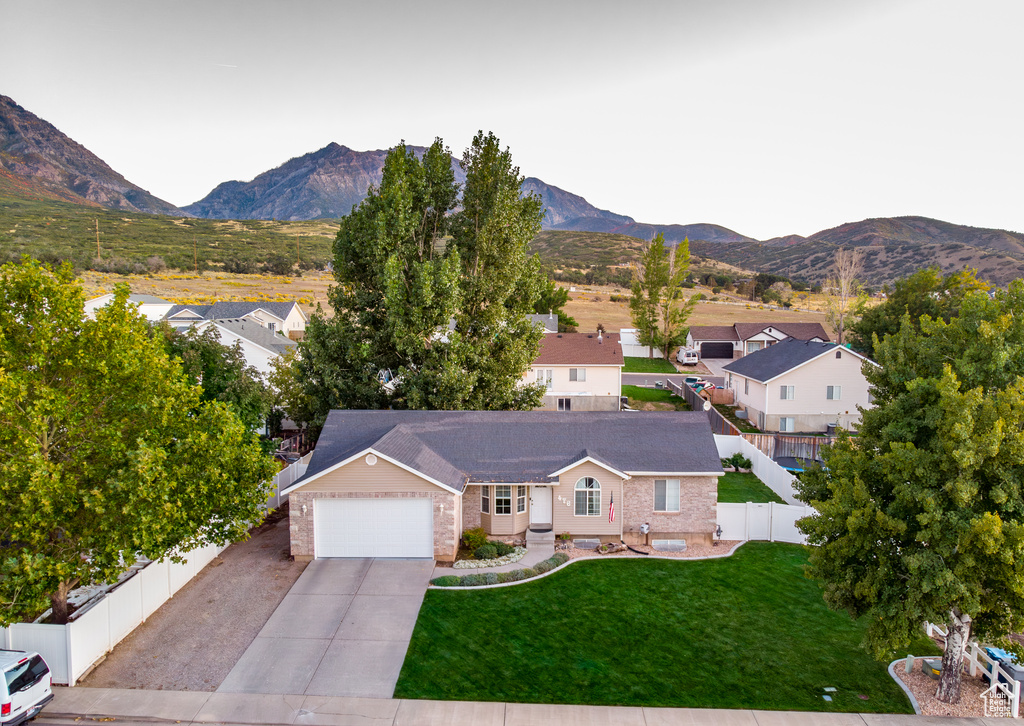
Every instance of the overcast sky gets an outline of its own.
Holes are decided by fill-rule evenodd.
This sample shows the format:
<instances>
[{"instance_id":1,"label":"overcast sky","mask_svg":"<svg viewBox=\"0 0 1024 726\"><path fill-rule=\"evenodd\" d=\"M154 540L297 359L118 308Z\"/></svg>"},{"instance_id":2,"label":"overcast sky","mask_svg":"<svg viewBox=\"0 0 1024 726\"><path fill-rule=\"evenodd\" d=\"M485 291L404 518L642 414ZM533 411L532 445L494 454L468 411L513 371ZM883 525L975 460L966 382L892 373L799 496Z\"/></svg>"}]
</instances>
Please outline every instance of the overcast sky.
<instances>
[{"instance_id":1,"label":"overcast sky","mask_svg":"<svg viewBox=\"0 0 1024 726\"><path fill-rule=\"evenodd\" d=\"M0 90L98 155L128 179L173 204L192 204L226 179L244 180L334 141L357 150L388 148L403 140L424 146L440 135L459 156L477 129L492 130L509 146L521 172L585 197L592 204L651 223L716 223L757 238L816 231L872 216L924 215L962 224L1024 231L1024 3L1020 0L721 0L542 2L435 2L99 1L0 0Z\"/></svg>"}]
</instances>

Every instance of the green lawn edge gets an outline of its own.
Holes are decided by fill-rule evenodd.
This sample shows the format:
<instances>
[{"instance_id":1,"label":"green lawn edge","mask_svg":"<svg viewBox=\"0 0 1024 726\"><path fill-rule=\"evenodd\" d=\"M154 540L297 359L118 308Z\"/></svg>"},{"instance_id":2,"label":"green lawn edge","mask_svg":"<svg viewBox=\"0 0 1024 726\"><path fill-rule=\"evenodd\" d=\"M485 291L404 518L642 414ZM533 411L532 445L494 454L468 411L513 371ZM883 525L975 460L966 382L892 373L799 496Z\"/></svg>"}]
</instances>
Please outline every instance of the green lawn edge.
<instances>
[{"instance_id":1,"label":"green lawn edge","mask_svg":"<svg viewBox=\"0 0 1024 726\"><path fill-rule=\"evenodd\" d=\"M623 373L641 373L664 374L677 374L678 372L671 362L663 358L651 358L628 356L624 356L624 362Z\"/></svg>"},{"instance_id":2,"label":"green lawn edge","mask_svg":"<svg viewBox=\"0 0 1024 726\"><path fill-rule=\"evenodd\" d=\"M772 502L786 504L785 500L759 479L753 473L735 472L726 472L718 481L718 503L743 503L748 502L763 503Z\"/></svg>"}]
</instances>

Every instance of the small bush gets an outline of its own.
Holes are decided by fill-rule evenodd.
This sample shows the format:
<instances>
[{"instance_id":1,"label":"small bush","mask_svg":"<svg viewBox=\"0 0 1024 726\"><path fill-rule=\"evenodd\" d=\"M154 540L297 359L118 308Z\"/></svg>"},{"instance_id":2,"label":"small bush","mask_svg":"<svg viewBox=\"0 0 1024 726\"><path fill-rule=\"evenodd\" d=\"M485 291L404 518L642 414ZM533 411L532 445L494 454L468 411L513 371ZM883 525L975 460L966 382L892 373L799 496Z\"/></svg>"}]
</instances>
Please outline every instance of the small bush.
<instances>
[{"instance_id":1,"label":"small bush","mask_svg":"<svg viewBox=\"0 0 1024 726\"><path fill-rule=\"evenodd\" d=\"M509 573L505 572L494 573L497 575L497 583L504 583L509 582Z\"/></svg>"},{"instance_id":2,"label":"small bush","mask_svg":"<svg viewBox=\"0 0 1024 726\"><path fill-rule=\"evenodd\" d=\"M462 540L465 547L470 550L475 550L483 545L487 544L487 535L485 531L481 526L463 531Z\"/></svg>"},{"instance_id":3,"label":"small bush","mask_svg":"<svg viewBox=\"0 0 1024 726\"><path fill-rule=\"evenodd\" d=\"M158 273L166 270L167 265L163 257L156 255L146 258L146 265L150 273Z\"/></svg>"},{"instance_id":4,"label":"small bush","mask_svg":"<svg viewBox=\"0 0 1024 726\"><path fill-rule=\"evenodd\" d=\"M552 563L550 563L550 559L539 563L535 565L533 569L539 574L543 574L549 572L553 567Z\"/></svg>"},{"instance_id":5,"label":"small bush","mask_svg":"<svg viewBox=\"0 0 1024 726\"><path fill-rule=\"evenodd\" d=\"M432 580L430 584L441 587L447 587L458 586L460 583L462 578L454 575L445 575Z\"/></svg>"},{"instance_id":6,"label":"small bush","mask_svg":"<svg viewBox=\"0 0 1024 726\"><path fill-rule=\"evenodd\" d=\"M290 258L280 254L270 254L263 265L263 272L269 274L280 276L294 275L293 263Z\"/></svg>"},{"instance_id":7,"label":"small bush","mask_svg":"<svg viewBox=\"0 0 1024 726\"><path fill-rule=\"evenodd\" d=\"M624 295L620 295L612 294L609 298L611 302L624 303L629 302L630 296Z\"/></svg>"},{"instance_id":8,"label":"small bush","mask_svg":"<svg viewBox=\"0 0 1024 726\"><path fill-rule=\"evenodd\" d=\"M512 582L520 581L525 579L525 570L521 569L517 569L510 572L504 573L507 577L506 582Z\"/></svg>"},{"instance_id":9,"label":"small bush","mask_svg":"<svg viewBox=\"0 0 1024 726\"><path fill-rule=\"evenodd\" d=\"M702 293L697 292L699 293L697 293L690 297L690 301L698 301L706 299L706 296Z\"/></svg>"},{"instance_id":10,"label":"small bush","mask_svg":"<svg viewBox=\"0 0 1024 726\"><path fill-rule=\"evenodd\" d=\"M482 574L472 574L461 577L461 586L466 586L471 587L480 586L486 584L486 577Z\"/></svg>"},{"instance_id":11,"label":"small bush","mask_svg":"<svg viewBox=\"0 0 1024 726\"><path fill-rule=\"evenodd\" d=\"M259 271L258 263L254 260L250 259L231 258L223 261L223 268L225 272L233 274L253 274Z\"/></svg>"},{"instance_id":12,"label":"small bush","mask_svg":"<svg viewBox=\"0 0 1024 726\"><path fill-rule=\"evenodd\" d=\"M548 561L555 561L557 566L566 563L570 558L566 553L562 552L556 552Z\"/></svg>"},{"instance_id":13,"label":"small bush","mask_svg":"<svg viewBox=\"0 0 1024 726\"><path fill-rule=\"evenodd\" d=\"M528 579L534 577L539 573L533 568L526 568L520 571L523 573L523 579Z\"/></svg>"},{"instance_id":14,"label":"small bush","mask_svg":"<svg viewBox=\"0 0 1024 726\"><path fill-rule=\"evenodd\" d=\"M712 292L715 296L716 295L720 294L722 291L722 287L718 286L716 286L712 288Z\"/></svg>"},{"instance_id":15,"label":"small bush","mask_svg":"<svg viewBox=\"0 0 1024 726\"><path fill-rule=\"evenodd\" d=\"M474 552L474 557L478 560L488 560L496 558L498 555L498 549L491 543L478 547Z\"/></svg>"},{"instance_id":16,"label":"small bush","mask_svg":"<svg viewBox=\"0 0 1024 726\"><path fill-rule=\"evenodd\" d=\"M489 543L496 548L498 557L503 557L512 554L515 549L512 545L507 544L503 542L496 541Z\"/></svg>"},{"instance_id":17,"label":"small bush","mask_svg":"<svg viewBox=\"0 0 1024 726\"><path fill-rule=\"evenodd\" d=\"M740 453L737 453L722 462L739 469L748 469L752 468L752 464L751 460Z\"/></svg>"},{"instance_id":18,"label":"small bush","mask_svg":"<svg viewBox=\"0 0 1024 726\"><path fill-rule=\"evenodd\" d=\"M496 584L499 582L498 573L492 572L488 572L483 575L485 582L485 584L490 585Z\"/></svg>"}]
</instances>

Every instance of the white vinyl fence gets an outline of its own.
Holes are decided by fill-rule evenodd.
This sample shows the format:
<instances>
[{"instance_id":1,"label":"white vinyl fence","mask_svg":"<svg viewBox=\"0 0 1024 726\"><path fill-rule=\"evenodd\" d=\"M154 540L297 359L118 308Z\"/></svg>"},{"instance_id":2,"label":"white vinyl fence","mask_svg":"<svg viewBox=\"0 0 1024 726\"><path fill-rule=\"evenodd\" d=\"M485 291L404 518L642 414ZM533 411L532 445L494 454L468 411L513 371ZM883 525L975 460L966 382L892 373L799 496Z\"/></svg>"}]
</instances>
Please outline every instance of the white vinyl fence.
<instances>
[{"instance_id":1,"label":"white vinyl fence","mask_svg":"<svg viewBox=\"0 0 1024 726\"><path fill-rule=\"evenodd\" d=\"M741 436L727 436L715 434L715 439L720 458L727 458L736 453L740 453L752 462L752 472L788 504L803 506L795 496L793 482L797 480L793 474L782 467Z\"/></svg>"},{"instance_id":2,"label":"white vinyl fence","mask_svg":"<svg viewBox=\"0 0 1024 726\"><path fill-rule=\"evenodd\" d=\"M289 486L305 474L312 452L310 452L300 459L280 471L273 479L274 492L267 501L267 509L276 509L285 503L288 499L287 495L282 496L281 492L288 488Z\"/></svg>"},{"instance_id":3,"label":"white vinyl fence","mask_svg":"<svg viewBox=\"0 0 1024 726\"><path fill-rule=\"evenodd\" d=\"M799 519L816 513L813 508L801 505L797 506L774 503L717 503L717 521L722 530L721 540L762 540L806 544L808 538L797 529L795 522Z\"/></svg>"},{"instance_id":4,"label":"white vinyl fence","mask_svg":"<svg viewBox=\"0 0 1024 726\"><path fill-rule=\"evenodd\" d=\"M969 666L969 672L972 677L977 677L980 672L984 672L990 684L989 688L983 693L981 697L1002 697L1011 717L1020 718L1021 693L1022 689L1021 682L1016 680L1013 675L1003 670L999 662L989 657L984 648L978 641L972 639L969 644L963 660ZM945 642L947 630L927 621L925 625L926 634L930 637L941 636Z\"/></svg>"},{"instance_id":5,"label":"white vinyl fence","mask_svg":"<svg viewBox=\"0 0 1024 726\"><path fill-rule=\"evenodd\" d=\"M19 623L0 630L0 647L39 652L50 666L54 684L73 686L81 676L128 634L155 612L158 608L220 553L227 546L211 545L189 552L184 562L179 564L166 560L151 563L103 595L91 601L73 614L73 620L65 625Z\"/></svg>"}]
</instances>

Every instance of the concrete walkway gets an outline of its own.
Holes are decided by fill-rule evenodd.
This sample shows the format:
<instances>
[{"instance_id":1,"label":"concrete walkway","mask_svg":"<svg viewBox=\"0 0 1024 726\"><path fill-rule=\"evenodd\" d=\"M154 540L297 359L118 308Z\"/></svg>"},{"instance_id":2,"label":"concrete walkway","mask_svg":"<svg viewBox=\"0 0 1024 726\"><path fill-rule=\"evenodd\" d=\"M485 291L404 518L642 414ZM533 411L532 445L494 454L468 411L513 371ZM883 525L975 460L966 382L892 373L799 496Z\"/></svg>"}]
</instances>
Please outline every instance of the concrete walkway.
<instances>
[{"instance_id":1,"label":"concrete walkway","mask_svg":"<svg viewBox=\"0 0 1024 726\"><path fill-rule=\"evenodd\" d=\"M524 557L519 561L511 564L494 567L458 569L450 567L435 566L431 579L446 575L454 575L459 576L471 574L484 574L488 572L506 572L521 569L530 568L542 561L551 558L554 553L554 545L537 545L529 547Z\"/></svg>"},{"instance_id":2,"label":"concrete walkway","mask_svg":"<svg viewBox=\"0 0 1024 726\"><path fill-rule=\"evenodd\" d=\"M911 726L931 724L946 726L996 726L1005 720L987 719L931 718L904 715L653 708L525 704L493 702L470 702L323 697L319 696L127 690L56 687L54 700L37 719L39 724L73 723L77 718L107 719L125 723L162 720L184 723L269 724L301 724L305 726L718 726Z\"/></svg>"},{"instance_id":3,"label":"concrete walkway","mask_svg":"<svg viewBox=\"0 0 1024 726\"><path fill-rule=\"evenodd\" d=\"M398 678L433 567L433 560L361 559L321 559L311 562L218 689L218 693L276 694L287 693L329 697L391 698Z\"/></svg>"}]
</instances>

